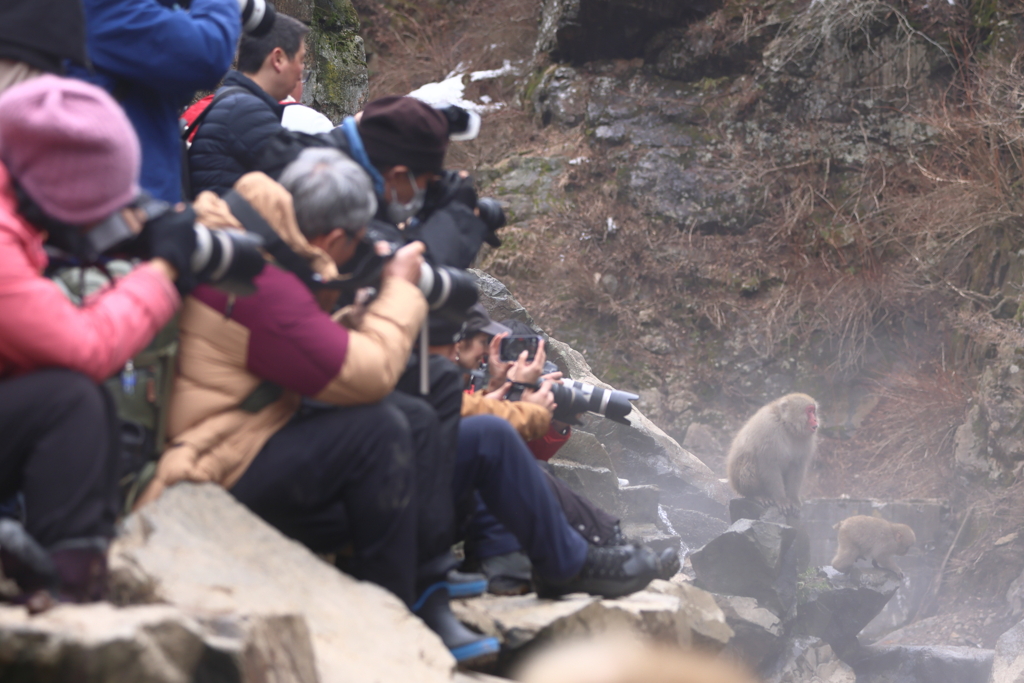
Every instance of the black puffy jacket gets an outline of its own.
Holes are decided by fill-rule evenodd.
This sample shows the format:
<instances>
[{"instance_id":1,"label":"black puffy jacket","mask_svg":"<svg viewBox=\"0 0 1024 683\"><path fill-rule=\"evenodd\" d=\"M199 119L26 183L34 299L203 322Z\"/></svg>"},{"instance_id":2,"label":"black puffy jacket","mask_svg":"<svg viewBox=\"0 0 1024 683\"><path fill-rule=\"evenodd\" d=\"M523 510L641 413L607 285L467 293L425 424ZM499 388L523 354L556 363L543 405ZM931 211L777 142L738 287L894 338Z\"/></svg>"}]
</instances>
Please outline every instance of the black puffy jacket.
<instances>
[{"instance_id":1,"label":"black puffy jacket","mask_svg":"<svg viewBox=\"0 0 1024 683\"><path fill-rule=\"evenodd\" d=\"M231 70L225 78L222 87L239 87L245 90L227 94L210 109L199 126L189 151L189 161L191 188L194 195L207 189L222 194L226 193L242 175L254 171L262 171L276 180L287 165L304 149L311 146L339 146L329 133L317 137L287 130L281 123L284 106L275 100L253 81L238 71Z\"/></svg>"}]
</instances>

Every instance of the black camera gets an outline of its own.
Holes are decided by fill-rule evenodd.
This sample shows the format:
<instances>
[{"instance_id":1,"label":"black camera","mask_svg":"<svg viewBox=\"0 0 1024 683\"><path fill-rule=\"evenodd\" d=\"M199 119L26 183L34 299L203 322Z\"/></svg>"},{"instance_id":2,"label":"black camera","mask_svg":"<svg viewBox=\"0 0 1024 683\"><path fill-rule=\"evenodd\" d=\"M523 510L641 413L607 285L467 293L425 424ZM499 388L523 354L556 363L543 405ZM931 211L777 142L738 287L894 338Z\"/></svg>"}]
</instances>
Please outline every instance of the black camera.
<instances>
[{"instance_id":1,"label":"black camera","mask_svg":"<svg viewBox=\"0 0 1024 683\"><path fill-rule=\"evenodd\" d=\"M514 335L502 338L500 342L500 360L507 362L516 362L523 351L527 352L527 361L531 361L535 358L539 345L540 337L536 335Z\"/></svg>"},{"instance_id":2,"label":"black camera","mask_svg":"<svg viewBox=\"0 0 1024 683\"><path fill-rule=\"evenodd\" d=\"M554 419L570 424L579 424L574 417L583 412L595 413L613 421L626 425L630 424L626 418L632 409L631 401L639 399L638 395L623 391L603 389L590 384L569 379L561 379L552 383L551 389L556 405L553 415ZM525 389L540 389L541 383L531 385L513 382L513 387L507 396L508 400L519 400ZM547 361L544 368L545 375L557 371L557 366Z\"/></svg>"},{"instance_id":3,"label":"black camera","mask_svg":"<svg viewBox=\"0 0 1024 683\"><path fill-rule=\"evenodd\" d=\"M467 271L447 266L434 266L424 261L421 267L420 277L417 284L426 299L431 312L454 321L464 321L466 312L478 299L477 277ZM354 257L338 269L340 277L338 284L343 293L349 295L338 303L342 305L348 302L358 289L369 287L379 290L381 274L385 265L402 245L385 238L371 226L358 246ZM378 255L375 244L383 241L390 245L386 253Z\"/></svg>"},{"instance_id":4,"label":"black camera","mask_svg":"<svg viewBox=\"0 0 1024 683\"><path fill-rule=\"evenodd\" d=\"M493 246L500 246L501 243L494 232L507 224L507 219L503 209L498 200L488 197L478 199L476 207L480 219L487 225L489 232L486 241Z\"/></svg>"},{"instance_id":5,"label":"black camera","mask_svg":"<svg viewBox=\"0 0 1024 683\"><path fill-rule=\"evenodd\" d=\"M238 0L242 23L242 28L245 33L254 37L261 37L267 34L273 25L276 15L275 6L266 0ZM184 9L190 9L192 0L179 0L178 4Z\"/></svg>"}]
</instances>

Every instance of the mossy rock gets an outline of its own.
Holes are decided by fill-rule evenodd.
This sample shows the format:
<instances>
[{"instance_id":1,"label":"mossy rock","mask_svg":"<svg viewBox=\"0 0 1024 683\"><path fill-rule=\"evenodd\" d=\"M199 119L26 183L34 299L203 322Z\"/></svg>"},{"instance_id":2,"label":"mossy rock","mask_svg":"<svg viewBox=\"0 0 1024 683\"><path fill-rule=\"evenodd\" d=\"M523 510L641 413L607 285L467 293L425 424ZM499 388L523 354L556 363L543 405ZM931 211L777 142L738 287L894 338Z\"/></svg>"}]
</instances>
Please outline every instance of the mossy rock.
<instances>
[{"instance_id":1,"label":"mossy rock","mask_svg":"<svg viewBox=\"0 0 1024 683\"><path fill-rule=\"evenodd\" d=\"M311 31L307 41L313 73L306 87L303 98L304 102L325 114L337 125L345 116L354 114L364 104L368 87L368 76L363 42L358 32L360 27L356 11L349 0L303 0L306 5L312 3Z\"/></svg>"}]
</instances>

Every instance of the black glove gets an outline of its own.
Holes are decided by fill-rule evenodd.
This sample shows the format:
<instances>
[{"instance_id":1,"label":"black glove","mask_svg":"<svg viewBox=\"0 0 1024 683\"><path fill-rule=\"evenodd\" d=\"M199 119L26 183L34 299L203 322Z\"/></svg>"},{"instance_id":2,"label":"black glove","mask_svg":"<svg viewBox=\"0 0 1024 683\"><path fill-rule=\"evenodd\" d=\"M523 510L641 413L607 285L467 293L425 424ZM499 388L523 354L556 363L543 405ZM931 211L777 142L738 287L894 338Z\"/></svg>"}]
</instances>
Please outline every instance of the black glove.
<instances>
[{"instance_id":1,"label":"black glove","mask_svg":"<svg viewBox=\"0 0 1024 683\"><path fill-rule=\"evenodd\" d=\"M194 210L190 206L181 211L170 210L146 222L145 226L140 236L151 258L163 258L175 268L178 274L175 284L182 298L199 284L191 266L191 259L196 247L196 238L194 224L196 219Z\"/></svg>"},{"instance_id":2,"label":"black glove","mask_svg":"<svg viewBox=\"0 0 1024 683\"><path fill-rule=\"evenodd\" d=\"M457 202L465 205L472 209L476 209L478 196L470 176L463 177L456 171L445 171L438 180L432 183L428 189L425 205L426 209L433 210L443 207L453 202ZM424 211L421 215L430 213L428 211Z\"/></svg>"}]
</instances>

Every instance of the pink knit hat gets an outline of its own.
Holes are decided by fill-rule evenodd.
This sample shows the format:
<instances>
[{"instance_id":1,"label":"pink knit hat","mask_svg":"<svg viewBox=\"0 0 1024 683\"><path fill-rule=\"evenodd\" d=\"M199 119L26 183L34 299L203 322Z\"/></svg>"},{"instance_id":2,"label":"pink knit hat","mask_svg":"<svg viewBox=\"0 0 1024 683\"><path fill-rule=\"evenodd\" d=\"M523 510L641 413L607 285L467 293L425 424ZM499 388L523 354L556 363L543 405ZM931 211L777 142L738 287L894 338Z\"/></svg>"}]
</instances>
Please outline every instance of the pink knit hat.
<instances>
[{"instance_id":1,"label":"pink knit hat","mask_svg":"<svg viewBox=\"0 0 1024 683\"><path fill-rule=\"evenodd\" d=\"M139 193L140 145L132 125L118 103L104 90L82 81L45 74L12 87L0 94L0 158L14 178L45 213L61 221L75 225L84 225L98 221L131 202Z\"/></svg>"}]
</instances>

